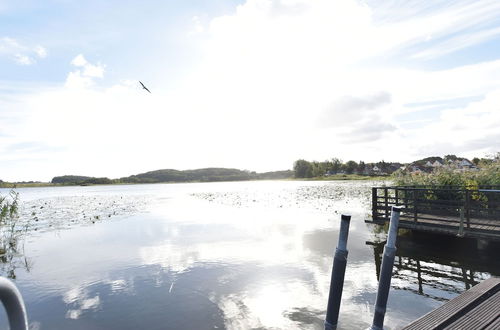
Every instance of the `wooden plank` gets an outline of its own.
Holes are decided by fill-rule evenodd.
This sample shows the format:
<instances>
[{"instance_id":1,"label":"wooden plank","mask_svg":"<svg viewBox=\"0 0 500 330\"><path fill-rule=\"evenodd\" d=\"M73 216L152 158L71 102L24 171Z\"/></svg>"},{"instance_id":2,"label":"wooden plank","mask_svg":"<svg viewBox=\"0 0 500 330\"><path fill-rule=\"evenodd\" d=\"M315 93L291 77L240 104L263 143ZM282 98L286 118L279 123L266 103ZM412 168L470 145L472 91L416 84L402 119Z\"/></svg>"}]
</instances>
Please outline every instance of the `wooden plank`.
<instances>
[{"instance_id":1,"label":"wooden plank","mask_svg":"<svg viewBox=\"0 0 500 330\"><path fill-rule=\"evenodd\" d=\"M445 330L462 329L483 329L487 327L493 323L500 318L500 291L489 298L467 313L462 317L445 328Z\"/></svg>"},{"instance_id":2,"label":"wooden plank","mask_svg":"<svg viewBox=\"0 0 500 330\"><path fill-rule=\"evenodd\" d=\"M498 318L494 321L483 330L500 330L500 318Z\"/></svg>"},{"instance_id":3,"label":"wooden plank","mask_svg":"<svg viewBox=\"0 0 500 330\"><path fill-rule=\"evenodd\" d=\"M483 303L492 296L497 297L497 294L500 290L500 278L490 278L475 286L436 309L420 318L403 328L406 330L420 330L443 329L460 320L459 319L473 310L478 311L477 307L488 308L492 306ZM498 313L498 305L492 309L485 309L484 313ZM493 314L490 319L490 325L497 321ZM459 329L452 327L448 329Z\"/></svg>"}]
</instances>

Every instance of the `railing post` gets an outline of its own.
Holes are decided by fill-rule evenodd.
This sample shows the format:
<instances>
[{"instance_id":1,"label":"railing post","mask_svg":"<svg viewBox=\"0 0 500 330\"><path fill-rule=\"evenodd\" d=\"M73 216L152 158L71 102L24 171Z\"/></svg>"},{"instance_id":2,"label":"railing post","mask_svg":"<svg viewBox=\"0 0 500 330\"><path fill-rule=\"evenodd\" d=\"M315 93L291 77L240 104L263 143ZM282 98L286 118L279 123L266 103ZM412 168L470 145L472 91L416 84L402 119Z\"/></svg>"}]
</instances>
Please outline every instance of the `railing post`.
<instances>
[{"instance_id":1,"label":"railing post","mask_svg":"<svg viewBox=\"0 0 500 330\"><path fill-rule=\"evenodd\" d=\"M384 191L385 207L385 219L386 221L389 217L388 199L388 188L386 187L384 187Z\"/></svg>"},{"instance_id":2,"label":"railing post","mask_svg":"<svg viewBox=\"0 0 500 330\"><path fill-rule=\"evenodd\" d=\"M383 326L391 280L396 250L395 246L398 230L400 212L400 208L396 207L392 207L391 217L388 236L384 250L382 263L375 306L375 311L372 326L368 329L373 330L383 330Z\"/></svg>"},{"instance_id":3,"label":"railing post","mask_svg":"<svg viewBox=\"0 0 500 330\"><path fill-rule=\"evenodd\" d=\"M467 188L465 191L465 211L467 223L467 227L469 230L470 226L470 192Z\"/></svg>"},{"instance_id":4,"label":"railing post","mask_svg":"<svg viewBox=\"0 0 500 330\"><path fill-rule=\"evenodd\" d=\"M347 248L347 244L351 215L341 215L341 221L338 242L334 257L329 294L326 316L324 326L325 330L335 330L337 327L338 320L344 281L345 270L346 268L348 251Z\"/></svg>"},{"instance_id":5,"label":"railing post","mask_svg":"<svg viewBox=\"0 0 500 330\"><path fill-rule=\"evenodd\" d=\"M464 209L462 206L460 209L460 219L459 228L457 236L462 237L464 236Z\"/></svg>"},{"instance_id":6,"label":"railing post","mask_svg":"<svg viewBox=\"0 0 500 330\"><path fill-rule=\"evenodd\" d=\"M398 193L399 191L397 187L395 189L395 205L398 206L399 204L399 198Z\"/></svg>"},{"instance_id":7,"label":"railing post","mask_svg":"<svg viewBox=\"0 0 500 330\"><path fill-rule=\"evenodd\" d=\"M413 201L414 217L414 222L416 223L418 221L417 212L417 195L418 189L417 191L415 187L415 190L413 192Z\"/></svg>"},{"instance_id":8,"label":"railing post","mask_svg":"<svg viewBox=\"0 0 500 330\"><path fill-rule=\"evenodd\" d=\"M376 221L377 220L378 206L377 193L377 189L376 187L372 187L372 221Z\"/></svg>"}]
</instances>

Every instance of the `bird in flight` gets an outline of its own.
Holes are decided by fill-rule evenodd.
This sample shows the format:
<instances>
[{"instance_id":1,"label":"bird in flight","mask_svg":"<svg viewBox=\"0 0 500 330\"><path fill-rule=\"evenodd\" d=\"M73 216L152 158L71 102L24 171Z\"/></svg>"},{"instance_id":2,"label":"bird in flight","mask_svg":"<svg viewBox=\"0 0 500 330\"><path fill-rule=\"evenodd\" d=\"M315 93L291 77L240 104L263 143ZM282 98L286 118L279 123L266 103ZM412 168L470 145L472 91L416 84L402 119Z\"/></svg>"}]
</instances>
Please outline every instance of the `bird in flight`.
<instances>
[{"instance_id":1,"label":"bird in flight","mask_svg":"<svg viewBox=\"0 0 500 330\"><path fill-rule=\"evenodd\" d=\"M151 92L140 80L139 83L143 86L141 87L150 93L151 93Z\"/></svg>"}]
</instances>

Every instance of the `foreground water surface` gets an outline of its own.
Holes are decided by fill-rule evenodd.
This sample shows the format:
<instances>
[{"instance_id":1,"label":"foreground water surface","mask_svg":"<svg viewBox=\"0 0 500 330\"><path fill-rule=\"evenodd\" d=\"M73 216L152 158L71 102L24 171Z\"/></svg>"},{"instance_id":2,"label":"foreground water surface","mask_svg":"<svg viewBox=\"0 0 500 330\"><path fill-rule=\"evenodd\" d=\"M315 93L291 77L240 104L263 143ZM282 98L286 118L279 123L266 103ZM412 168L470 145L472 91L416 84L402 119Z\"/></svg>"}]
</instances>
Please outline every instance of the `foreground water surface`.
<instances>
[{"instance_id":1,"label":"foreground water surface","mask_svg":"<svg viewBox=\"0 0 500 330\"><path fill-rule=\"evenodd\" d=\"M18 189L22 205L18 226L25 229L25 234L19 238L13 254L0 257L1 275L13 278L25 298L31 329L229 329L322 329L328 294L333 255L342 212L352 216L348 247L349 253L340 317L340 329L365 329L371 324L377 285L377 275L386 233L363 222L370 214L370 187L381 182L329 182L263 181L253 182L31 188ZM385 324L388 329L398 329L491 275L500 275L497 246L449 238L403 234L398 239L398 250ZM7 329L5 314L1 314L0 327Z\"/></svg>"}]
</instances>

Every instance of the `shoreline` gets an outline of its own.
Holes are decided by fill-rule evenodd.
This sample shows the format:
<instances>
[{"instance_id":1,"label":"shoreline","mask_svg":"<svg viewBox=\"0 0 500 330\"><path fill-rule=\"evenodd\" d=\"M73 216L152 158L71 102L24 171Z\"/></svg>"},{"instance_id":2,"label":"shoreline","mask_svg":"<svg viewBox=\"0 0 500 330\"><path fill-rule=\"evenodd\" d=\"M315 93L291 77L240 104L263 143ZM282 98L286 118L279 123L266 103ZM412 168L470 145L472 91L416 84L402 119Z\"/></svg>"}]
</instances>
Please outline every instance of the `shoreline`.
<instances>
[{"instance_id":1,"label":"shoreline","mask_svg":"<svg viewBox=\"0 0 500 330\"><path fill-rule=\"evenodd\" d=\"M259 181L346 181L350 180L357 181L383 181L389 179L391 176L365 176L353 174L338 174L324 177L302 178L298 178L268 179L237 180L230 180L198 181L182 181L180 182L176 181L154 182L140 182L136 183L128 182L121 182L106 184L55 184L47 182L22 183L0 182L0 189L32 188L45 187L52 187L97 186L106 186L129 185L152 184L169 184L192 183L203 183L226 182L236 182Z\"/></svg>"}]
</instances>

